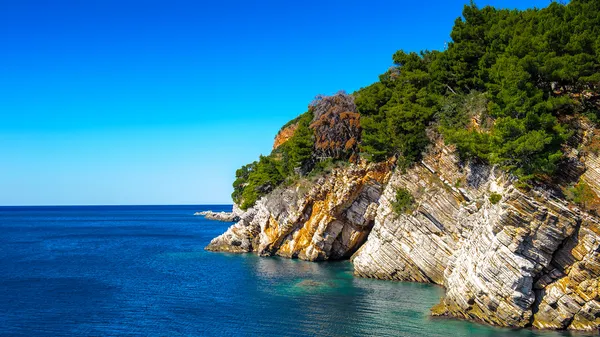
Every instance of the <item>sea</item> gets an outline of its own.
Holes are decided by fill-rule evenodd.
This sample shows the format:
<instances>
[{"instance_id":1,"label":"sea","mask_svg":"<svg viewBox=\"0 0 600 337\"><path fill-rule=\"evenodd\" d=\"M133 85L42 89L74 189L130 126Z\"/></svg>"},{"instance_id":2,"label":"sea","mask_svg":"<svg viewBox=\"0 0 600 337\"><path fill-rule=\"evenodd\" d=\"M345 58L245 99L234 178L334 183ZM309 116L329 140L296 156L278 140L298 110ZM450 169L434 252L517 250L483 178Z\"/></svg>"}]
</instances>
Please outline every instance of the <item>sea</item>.
<instances>
[{"instance_id":1,"label":"sea","mask_svg":"<svg viewBox=\"0 0 600 337\"><path fill-rule=\"evenodd\" d=\"M203 249L211 239L224 232L231 223L210 221L192 214L204 210L231 210L231 205L180 206L93 206L53 207L0 207L0 336L441 336L569 336L568 333L502 329L455 319L431 318L428 311L444 294L444 289L435 285L384 281L354 277L349 261L314 263L273 257L267 258L249 254L232 254L208 252Z\"/></svg>"}]
</instances>

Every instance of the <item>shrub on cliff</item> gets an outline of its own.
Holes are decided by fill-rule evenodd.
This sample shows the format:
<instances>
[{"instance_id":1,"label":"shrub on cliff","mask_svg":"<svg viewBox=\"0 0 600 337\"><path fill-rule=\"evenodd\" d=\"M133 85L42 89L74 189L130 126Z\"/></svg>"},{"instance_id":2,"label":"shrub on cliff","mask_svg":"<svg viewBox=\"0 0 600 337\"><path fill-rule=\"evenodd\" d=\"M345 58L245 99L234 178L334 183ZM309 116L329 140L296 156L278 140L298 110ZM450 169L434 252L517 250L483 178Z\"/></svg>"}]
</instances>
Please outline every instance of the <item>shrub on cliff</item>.
<instances>
[{"instance_id":1,"label":"shrub on cliff","mask_svg":"<svg viewBox=\"0 0 600 337\"><path fill-rule=\"evenodd\" d=\"M403 188L399 188L396 192L395 200L391 203L393 211L398 215L409 213L413 209L415 200L409 190Z\"/></svg>"},{"instance_id":2,"label":"shrub on cliff","mask_svg":"<svg viewBox=\"0 0 600 337\"><path fill-rule=\"evenodd\" d=\"M340 160L350 159L357 151L361 133L360 119L354 99L354 97L343 92L330 96L320 96L311 104L313 108L314 118L309 127L314 130L315 136L314 157L316 162L329 159Z\"/></svg>"},{"instance_id":3,"label":"shrub on cliff","mask_svg":"<svg viewBox=\"0 0 600 337\"><path fill-rule=\"evenodd\" d=\"M576 204L584 209L589 209L595 203L600 203L599 198L590 186L584 181L580 180L577 184L568 188L565 193L567 198Z\"/></svg>"},{"instance_id":4,"label":"shrub on cliff","mask_svg":"<svg viewBox=\"0 0 600 337\"><path fill-rule=\"evenodd\" d=\"M267 194L284 181L285 177L281 174L278 162L272 156L260 156L259 161L253 163L245 166L238 170L235 175L240 174L234 183L234 192L232 195L234 201L244 210L251 206L262 196Z\"/></svg>"},{"instance_id":5,"label":"shrub on cliff","mask_svg":"<svg viewBox=\"0 0 600 337\"><path fill-rule=\"evenodd\" d=\"M310 123L313 119L313 114L310 110L297 118L297 127L292 137L273 151L272 156L278 159L278 163L282 176L287 177L294 174L300 174L309 170L311 165L311 159L313 154L314 138L313 130L310 129Z\"/></svg>"},{"instance_id":6,"label":"shrub on cliff","mask_svg":"<svg viewBox=\"0 0 600 337\"><path fill-rule=\"evenodd\" d=\"M300 116L297 120L298 126L292 137L282 145L278 147L268 156L260 156L259 161L246 165L236 171L236 178L233 184L234 190L232 194L232 200L244 210L254 205L257 200L271 191L291 176L298 174L309 167L314 143L312 130L309 128L309 124L312 119L312 114L310 111Z\"/></svg>"},{"instance_id":7,"label":"shrub on cliff","mask_svg":"<svg viewBox=\"0 0 600 337\"><path fill-rule=\"evenodd\" d=\"M255 162L245 165L238 169L235 174L236 178L234 182L233 181L233 186L234 190L231 196L233 201L241 206L243 193L245 188L248 184L248 180L251 172L255 170L258 163L256 160Z\"/></svg>"},{"instance_id":8,"label":"shrub on cliff","mask_svg":"<svg viewBox=\"0 0 600 337\"><path fill-rule=\"evenodd\" d=\"M497 204L501 201L502 197L500 194L492 192L489 197L489 199L490 203L494 205Z\"/></svg>"}]
</instances>

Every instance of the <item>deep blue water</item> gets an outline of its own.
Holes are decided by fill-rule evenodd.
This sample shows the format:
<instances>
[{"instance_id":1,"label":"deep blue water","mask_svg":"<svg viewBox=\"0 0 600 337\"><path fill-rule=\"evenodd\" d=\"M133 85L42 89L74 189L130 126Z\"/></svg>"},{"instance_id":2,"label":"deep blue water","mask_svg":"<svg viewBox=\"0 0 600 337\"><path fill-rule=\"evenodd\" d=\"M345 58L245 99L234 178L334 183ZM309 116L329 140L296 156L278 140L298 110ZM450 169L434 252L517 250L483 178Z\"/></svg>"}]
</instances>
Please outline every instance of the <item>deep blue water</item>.
<instances>
[{"instance_id":1,"label":"deep blue water","mask_svg":"<svg viewBox=\"0 0 600 337\"><path fill-rule=\"evenodd\" d=\"M206 252L202 249L214 237L222 233L230 224L206 220L192 215L195 211L230 209L232 206L96 206L92 207L0 207L0 334L4 336L51 336L72 335L95 336L130 335L159 336L500 336L560 336L560 334L525 330L517 332L455 320L429 318L428 311L444 293L437 286L353 278L351 264L347 262L312 263L278 258L259 258L252 254L238 255Z\"/></svg>"}]
</instances>

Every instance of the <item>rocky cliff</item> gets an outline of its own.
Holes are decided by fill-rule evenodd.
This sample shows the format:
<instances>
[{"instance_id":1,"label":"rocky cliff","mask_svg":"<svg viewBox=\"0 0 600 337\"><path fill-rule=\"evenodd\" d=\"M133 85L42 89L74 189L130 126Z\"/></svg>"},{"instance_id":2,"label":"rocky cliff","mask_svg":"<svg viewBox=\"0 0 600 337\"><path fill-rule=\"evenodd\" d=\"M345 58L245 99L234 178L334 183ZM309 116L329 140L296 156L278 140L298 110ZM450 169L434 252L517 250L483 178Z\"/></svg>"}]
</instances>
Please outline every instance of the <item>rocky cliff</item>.
<instances>
[{"instance_id":1,"label":"rocky cliff","mask_svg":"<svg viewBox=\"0 0 600 337\"><path fill-rule=\"evenodd\" d=\"M391 162L375 164L350 164L335 168L331 172L313 180L303 179L291 185L277 188L267 196L261 199L241 217L240 221L229 229L222 235L212 240L205 249L215 251L240 252L256 252L263 256L275 255L312 261L348 258L364 243L372 227L380 196L391 171Z\"/></svg>"},{"instance_id":2,"label":"rocky cliff","mask_svg":"<svg viewBox=\"0 0 600 337\"><path fill-rule=\"evenodd\" d=\"M425 157L423 161L405 172L395 171L381 197L374 227L366 243L353 257L356 275L384 279L435 283L446 287L446 297L431 311L435 315L444 315L474 320L501 326L551 328L583 330L597 330L600 324L600 304L598 294L600 236L598 218L578 209L564 199L559 192L539 187L527 192L518 190L509 176L488 166L476 162L462 163L451 149L438 143ZM408 189L415 198L415 208L408 214L395 214L391 208L398 188ZM585 180L598 174L597 155L585 156ZM498 196L499 201L489 197L493 194Z\"/></svg>"},{"instance_id":3,"label":"rocky cliff","mask_svg":"<svg viewBox=\"0 0 600 337\"><path fill-rule=\"evenodd\" d=\"M210 243L207 250L235 252L256 252L263 256L275 255L312 261L351 258L357 276L391 280L435 283L446 287L446 295L432 311L433 315L443 315L473 320L501 326L585 330L594 330L600 328L600 223L592 208L587 212L568 202L559 189L540 185L526 192L515 187L515 180L502 171L476 161L462 162L454 151L438 139L419 163L406 170L393 169L393 162L374 164L347 164L335 168L330 172L312 180L303 179L289 186L282 186L260 200L242 216L240 221ZM599 192L600 160L593 151L583 151L575 159L581 167L577 170L595 193ZM392 208L399 188L408 190L414 198L413 207L404 214L397 214ZM596 139L593 132L583 142L588 145Z\"/></svg>"},{"instance_id":4,"label":"rocky cliff","mask_svg":"<svg viewBox=\"0 0 600 337\"><path fill-rule=\"evenodd\" d=\"M294 134L298 127L298 123L294 123L281 129L276 136L274 141L273 148L274 149L278 148L278 147L289 140Z\"/></svg>"},{"instance_id":5,"label":"rocky cliff","mask_svg":"<svg viewBox=\"0 0 600 337\"><path fill-rule=\"evenodd\" d=\"M464 7L451 32L452 40L443 51L407 52L399 49L393 56L394 65L379 76L380 80L349 95L340 92L332 96L317 96L304 114L286 124L276 139L273 153L236 171L233 200L249 210L228 232L213 240L207 249L283 256L311 260L351 258L357 276L438 284L446 288L445 297L432 310L433 315L463 318L501 326L585 330L600 329L600 196L600 134L596 125L600 122L600 48L600 40L594 28L600 26L600 1L587 1L553 2L546 8L523 11L479 8L473 3ZM312 180L305 178L340 160L347 164ZM385 161L394 157L398 168ZM364 158L381 164L365 164Z\"/></svg>"}]
</instances>

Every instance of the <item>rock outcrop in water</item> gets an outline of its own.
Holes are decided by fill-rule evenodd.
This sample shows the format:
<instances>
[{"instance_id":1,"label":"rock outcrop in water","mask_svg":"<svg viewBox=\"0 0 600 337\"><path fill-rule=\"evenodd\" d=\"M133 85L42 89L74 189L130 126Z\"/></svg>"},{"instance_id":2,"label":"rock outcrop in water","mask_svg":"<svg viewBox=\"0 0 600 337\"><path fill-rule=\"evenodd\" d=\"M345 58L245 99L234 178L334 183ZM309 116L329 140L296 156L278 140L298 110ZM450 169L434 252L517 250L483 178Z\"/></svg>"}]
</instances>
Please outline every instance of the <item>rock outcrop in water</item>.
<instances>
[{"instance_id":1,"label":"rock outcrop in water","mask_svg":"<svg viewBox=\"0 0 600 337\"><path fill-rule=\"evenodd\" d=\"M262 256L275 255L312 261L348 258L364 243L372 227L380 196L391 171L391 162L387 163L350 165L335 168L328 174L320 177L314 181L303 180L291 186L278 188L258 202L242 216L240 221L229 229L222 235L212 240L205 249L215 251L240 252L257 252Z\"/></svg>"},{"instance_id":2,"label":"rock outcrop in water","mask_svg":"<svg viewBox=\"0 0 600 337\"><path fill-rule=\"evenodd\" d=\"M256 252L262 256L275 255L312 261L351 257L357 276L391 280L435 283L446 287L446 295L432 311L434 315L452 316L502 326L586 330L594 330L600 327L600 223L594 213L581 210L566 200L560 192L541 185L526 193L515 187L513 178L502 171L476 161L461 162L454 150L438 139L421 162L404 171L399 169L392 170L392 162L376 164L349 164L334 169L314 181L304 180L291 186L279 187L242 215L240 221L210 243L206 250L240 252ZM597 155L589 151L577 158L583 178L598 194L599 159ZM395 214L393 206L398 188L407 189L415 197L412 209L408 214Z\"/></svg>"},{"instance_id":3,"label":"rock outcrop in water","mask_svg":"<svg viewBox=\"0 0 600 337\"><path fill-rule=\"evenodd\" d=\"M239 221L241 217L245 212L238 207L235 203L231 212L227 212L223 211L219 212L210 211L202 211L194 213L195 216L204 216L206 219L211 220L227 222L235 222Z\"/></svg>"},{"instance_id":4,"label":"rock outcrop in water","mask_svg":"<svg viewBox=\"0 0 600 337\"><path fill-rule=\"evenodd\" d=\"M204 216L206 219L211 220L227 222L234 222L239 221L240 218L232 212L227 212L201 211L202 212L197 212L193 214L196 216Z\"/></svg>"}]
</instances>

